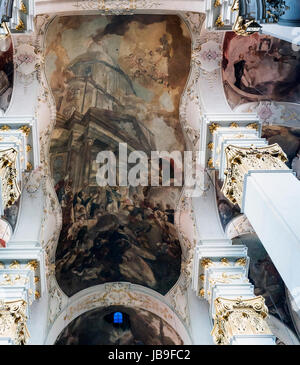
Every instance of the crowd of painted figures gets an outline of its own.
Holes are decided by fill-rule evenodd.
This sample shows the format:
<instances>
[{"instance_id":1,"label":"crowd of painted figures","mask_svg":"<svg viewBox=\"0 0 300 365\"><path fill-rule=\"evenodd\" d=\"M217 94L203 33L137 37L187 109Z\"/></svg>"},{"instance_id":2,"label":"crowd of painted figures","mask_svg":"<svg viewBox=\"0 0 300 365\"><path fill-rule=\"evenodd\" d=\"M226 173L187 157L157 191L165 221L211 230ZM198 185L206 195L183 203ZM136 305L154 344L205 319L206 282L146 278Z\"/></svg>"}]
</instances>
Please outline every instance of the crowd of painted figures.
<instances>
[{"instance_id":1,"label":"crowd of painted figures","mask_svg":"<svg viewBox=\"0 0 300 365\"><path fill-rule=\"evenodd\" d=\"M89 188L81 190L76 193L72 193L72 181L62 181L56 184L56 190L62 208L63 224L56 256L56 275L58 281L68 296L88 286L116 281L127 281L147 286L165 294L175 283L180 273L181 251L174 222L174 208L169 205L163 206L157 202L155 206L147 198L150 188L140 187L105 187Z\"/></svg>"}]
</instances>

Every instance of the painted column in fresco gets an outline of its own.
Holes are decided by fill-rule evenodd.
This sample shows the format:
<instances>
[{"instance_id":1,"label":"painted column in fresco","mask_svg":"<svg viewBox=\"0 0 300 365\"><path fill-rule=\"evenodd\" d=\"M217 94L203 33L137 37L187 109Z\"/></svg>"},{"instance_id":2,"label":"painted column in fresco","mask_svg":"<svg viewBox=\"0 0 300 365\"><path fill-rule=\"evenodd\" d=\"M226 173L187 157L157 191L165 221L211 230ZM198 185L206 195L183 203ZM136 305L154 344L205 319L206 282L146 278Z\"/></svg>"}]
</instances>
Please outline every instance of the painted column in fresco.
<instances>
[{"instance_id":1,"label":"painted column in fresco","mask_svg":"<svg viewBox=\"0 0 300 365\"><path fill-rule=\"evenodd\" d=\"M223 194L231 203L239 206L246 215L295 300L299 303L300 281L300 274L296 269L291 272L290 267L297 268L300 257L299 245L300 241L300 229L297 219L297 213L300 202L300 184L293 172L286 165L287 159L286 155L278 144L268 145L266 141L259 137L259 123L255 120L244 128L240 120L232 121L230 125L224 120L208 124L212 134L212 147L211 156L208 162L210 167L214 166L219 169L219 178L224 181L222 189ZM252 134L246 130L252 130Z\"/></svg>"}]
</instances>

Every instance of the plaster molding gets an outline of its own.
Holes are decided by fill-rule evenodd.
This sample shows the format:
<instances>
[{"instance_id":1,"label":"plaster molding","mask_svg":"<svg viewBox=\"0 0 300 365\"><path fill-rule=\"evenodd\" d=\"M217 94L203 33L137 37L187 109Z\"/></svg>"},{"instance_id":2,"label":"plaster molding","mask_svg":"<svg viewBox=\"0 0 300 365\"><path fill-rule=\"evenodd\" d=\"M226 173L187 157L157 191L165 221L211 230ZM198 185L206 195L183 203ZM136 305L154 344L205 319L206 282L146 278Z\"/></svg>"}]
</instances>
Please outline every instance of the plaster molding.
<instances>
[{"instance_id":1,"label":"plaster molding","mask_svg":"<svg viewBox=\"0 0 300 365\"><path fill-rule=\"evenodd\" d=\"M157 315L166 321L178 334L186 345L192 344L192 340L185 324L169 305L163 296L152 290L138 285L127 283L109 283L88 288L76 294L68 300L68 304L59 315L53 324L46 339L45 344L50 345L54 344L58 336L67 325L80 315L93 309L98 308L116 305L120 305L135 308L141 308Z\"/></svg>"}]
</instances>

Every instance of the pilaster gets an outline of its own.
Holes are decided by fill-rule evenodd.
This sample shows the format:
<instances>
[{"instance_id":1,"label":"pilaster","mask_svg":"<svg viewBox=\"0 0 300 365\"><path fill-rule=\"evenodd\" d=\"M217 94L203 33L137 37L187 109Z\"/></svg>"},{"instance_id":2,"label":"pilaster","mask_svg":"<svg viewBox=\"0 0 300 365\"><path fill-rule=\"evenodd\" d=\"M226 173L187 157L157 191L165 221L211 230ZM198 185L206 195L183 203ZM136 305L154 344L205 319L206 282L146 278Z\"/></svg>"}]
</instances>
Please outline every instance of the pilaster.
<instances>
[{"instance_id":1,"label":"pilaster","mask_svg":"<svg viewBox=\"0 0 300 365\"><path fill-rule=\"evenodd\" d=\"M247 255L247 247L243 245L232 245L231 240L204 240L197 243L194 259L193 288L199 297L208 301L210 317L214 320L214 327L212 331L212 335L215 343L224 345L235 344L275 344L275 338L269 329L265 320L267 316L268 310L262 297L256 297L254 293L254 287L248 280L249 258Z\"/></svg>"}]
</instances>

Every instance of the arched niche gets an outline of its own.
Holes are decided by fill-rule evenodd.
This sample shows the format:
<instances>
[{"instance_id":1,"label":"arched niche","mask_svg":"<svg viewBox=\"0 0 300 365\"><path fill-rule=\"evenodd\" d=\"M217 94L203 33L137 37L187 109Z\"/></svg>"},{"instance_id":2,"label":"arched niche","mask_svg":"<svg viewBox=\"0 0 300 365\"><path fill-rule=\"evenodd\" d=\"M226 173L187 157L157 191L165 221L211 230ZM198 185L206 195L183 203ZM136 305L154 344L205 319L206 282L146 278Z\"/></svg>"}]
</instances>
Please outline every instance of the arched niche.
<instances>
[{"instance_id":1,"label":"arched niche","mask_svg":"<svg viewBox=\"0 0 300 365\"><path fill-rule=\"evenodd\" d=\"M78 317L90 311L97 309L102 309L113 306L116 310L124 308L135 309L148 312L167 323L171 330L178 334L183 344L187 345L192 344L191 338L188 330L184 323L165 301L164 297L154 291L141 286L127 283L109 283L84 290L70 298L67 306L60 314L51 327L45 342L46 345L54 345L58 337L67 326Z\"/></svg>"},{"instance_id":2,"label":"arched niche","mask_svg":"<svg viewBox=\"0 0 300 365\"><path fill-rule=\"evenodd\" d=\"M183 345L182 341L174 329L165 321L158 316L150 312L143 309L123 306L111 306L109 307L99 308L86 312L75 319L62 331L54 345Z\"/></svg>"}]
</instances>

